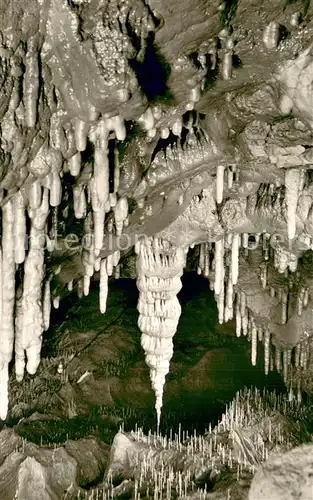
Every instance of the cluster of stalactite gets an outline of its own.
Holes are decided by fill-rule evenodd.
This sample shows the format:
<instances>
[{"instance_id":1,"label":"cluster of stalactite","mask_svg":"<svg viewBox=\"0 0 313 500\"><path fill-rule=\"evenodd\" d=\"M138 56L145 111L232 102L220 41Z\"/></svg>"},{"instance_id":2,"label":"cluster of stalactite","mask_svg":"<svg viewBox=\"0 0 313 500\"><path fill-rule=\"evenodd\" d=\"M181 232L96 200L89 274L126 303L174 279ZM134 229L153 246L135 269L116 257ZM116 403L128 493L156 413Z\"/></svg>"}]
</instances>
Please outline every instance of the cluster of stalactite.
<instances>
[{"instance_id":1,"label":"cluster of stalactite","mask_svg":"<svg viewBox=\"0 0 313 500\"><path fill-rule=\"evenodd\" d=\"M226 322L234 318L236 323L236 334L239 338L242 335L246 336L251 343L251 363L256 366L258 341L263 344L264 360L264 367L266 375L271 370L283 371L284 381L289 382L288 374L291 367L299 368L303 370L307 369L311 354L311 344L307 338L301 338L294 348L280 348L275 344L274 335L263 318L256 318L248 304L247 296L238 282L240 265L240 259L248 257L250 251L258 250L262 260L258 263L261 289L268 291L270 297L276 297L281 311L280 321L283 326L288 320L288 309L296 310L298 317L307 308L310 298L310 287L301 283L301 273L298 269L298 258L295 252L278 245L272 247L270 243L271 234L265 232L261 234L229 234L214 243L210 242L199 244L198 274L202 274L209 279L210 288L214 291L218 309L218 317L220 323ZM274 272L283 277L283 283L275 286L268 277L270 266ZM308 236L303 236L301 241L305 244L304 249L308 250L312 249L312 239Z\"/></svg>"}]
</instances>

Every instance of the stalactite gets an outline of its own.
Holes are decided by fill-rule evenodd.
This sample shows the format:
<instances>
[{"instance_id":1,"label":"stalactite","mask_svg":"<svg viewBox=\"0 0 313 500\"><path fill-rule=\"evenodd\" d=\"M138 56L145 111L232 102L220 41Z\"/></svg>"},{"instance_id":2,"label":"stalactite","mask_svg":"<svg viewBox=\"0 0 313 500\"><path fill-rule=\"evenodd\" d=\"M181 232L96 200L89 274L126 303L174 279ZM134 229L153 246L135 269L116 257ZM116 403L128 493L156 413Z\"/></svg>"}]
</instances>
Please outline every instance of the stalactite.
<instances>
[{"instance_id":1,"label":"stalactite","mask_svg":"<svg viewBox=\"0 0 313 500\"><path fill-rule=\"evenodd\" d=\"M31 209L35 209L40 207L42 199L42 189L40 181L37 179L32 182L32 183L29 190L29 205Z\"/></svg>"},{"instance_id":2,"label":"stalactite","mask_svg":"<svg viewBox=\"0 0 313 500\"><path fill-rule=\"evenodd\" d=\"M94 170L93 175L89 182L89 186L91 193L91 202L93 211L94 221L95 249L95 255L98 256L101 250L103 244L105 215L109 197L109 170L108 147L108 125L105 121L101 121L96 129L95 133L91 134L90 138L95 145L94 162Z\"/></svg>"},{"instance_id":3,"label":"stalactite","mask_svg":"<svg viewBox=\"0 0 313 500\"><path fill-rule=\"evenodd\" d=\"M9 363L12 359L14 338L14 322L13 318L15 293L15 273L13 229L14 221L14 205L13 200L9 200L2 208L2 240L1 263L1 291L1 310L0 339L0 417L3 421L6 418L8 406L8 399Z\"/></svg>"},{"instance_id":4,"label":"stalactite","mask_svg":"<svg viewBox=\"0 0 313 500\"><path fill-rule=\"evenodd\" d=\"M100 257L96 257L98 258L95 258L94 267L95 272L101 271L100 270L101 263L101 259Z\"/></svg>"},{"instance_id":5,"label":"stalactite","mask_svg":"<svg viewBox=\"0 0 313 500\"><path fill-rule=\"evenodd\" d=\"M39 91L39 69L38 46L38 35L34 35L29 38L27 44L27 51L25 59L25 69L23 85L23 100L25 108L25 120L27 127L35 127L37 118L37 110Z\"/></svg>"},{"instance_id":6,"label":"stalactite","mask_svg":"<svg viewBox=\"0 0 313 500\"><path fill-rule=\"evenodd\" d=\"M77 219L81 219L85 217L86 215L87 210L87 206L85 194L85 190L83 185L77 185L79 186L74 186L73 191L73 198L74 212L75 216Z\"/></svg>"},{"instance_id":7,"label":"stalactite","mask_svg":"<svg viewBox=\"0 0 313 500\"><path fill-rule=\"evenodd\" d=\"M82 260L85 270L85 274L91 277L94 273L95 257L94 245L93 228L92 214L89 212L85 219L84 224L84 242L82 256Z\"/></svg>"},{"instance_id":8,"label":"stalactite","mask_svg":"<svg viewBox=\"0 0 313 500\"><path fill-rule=\"evenodd\" d=\"M233 285L231 277L229 275L227 286L226 298L225 317L225 323L233 318L233 299L234 301L233 292Z\"/></svg>"},{"instance_id":9,"label":"stalactite","mask_svg":"<svg viewBox=\"0 0 313 500\"><path fill-rule=\"evenodd\" d=\"M300 317L302 315L303 307L303 303L304 299L305 291L304 287L302 287L297 298L297 313Z\"/></svg>"},{"instance_id":10,"label":"stalactite","mask_svg":"<svg viewBox=\"0 0 313 500\"><path fill-rule=\"evenodd\" d=\"M44 287L43 302L43 323L45 332L49 328L50 324L51 304L51 296L50 283L50 279L47 279Z\"/></svg>"},{"instance_id":11,"label":"stalactite","mask_svg":"<svg viewBox=\"0 0 313 500\"><path fill-rule=\"evenodd\" d=\"M141 242L136 246L137 258L137 285L140 293L138 304L139 316L138 325L142 333L141 342L145 352L146 362L150 369L150 375L152 386L156 396L155 404L158 426L160 421L163 397L163 390L166 375L169 371L169 365L173 350L172 338L175 333L180 315L181 308L176 295L181 287L180 278L183 272L186 255L183 249L171 246L167 241L151 238Z\"/></svg>"},{"instance_id":12,"label":"stalactite","mask_svg":"<svg viewBox=\"0 0 313 500\"><path fill-rule=\"evenodd\" d=\"M225 300L224 287L223 285L221 292L220 290L220 294L216 297L217 302L218 314L219 324L223 324L224 318Z\"/></svg>"},{"instance_id":13,"label":"stalactite","mask_svg":"<svg viewBox=\"0 0 313 500\"><path fill-rule=\"evenodd\" d=\"M55 170L52 170L52 181L50 191L50 205L53 207L57 207L61 203L62 195L62 186L59 172Z\"/></svg>"},{"instance_id":14,"label":"stalactite","mask_svg":"<svg viewBox=\"0 0 313 500\"><path fill-rule=\"evenodd\" d=\"M78 152L72 156L68 161L68 165L70 173L72 176L76 177L79 175L81 167L81 154L82 153Z\"/></svg>"},{"instance_id":15,"label":"stalactite","mask_svg":"<svg viewBox=\"0 0 313 500\"><path fill-rule=\"evenodd\" d=\"M270 238L270 234L268 233L263 233L263 237L262 244L264 257L265 261L268 261L270 257L270 244L269 246Z\"/></svg>"},{"instance_id":16,"label":"stalactite","mask_svg":"<svg viewBox=\"0 0 313 500\"><path fill-rule=\"evenodd\" d=\"M84 296L88 296L89 295L90 283L90 276L86 275L84 275L83 280L83 288Z\"/></svg>"},{"instance_id":17,"label":"stalactite","mask_svg":"<svg viewBox=\"0 0 313 500\"><path fill-rule=\"evenodd\" d=\"M19 264L23 263L25 259L26 227L26 219L24 201L23 196L20 190L15 193L14 198L14 226L13 230L14 238L14 255L15 263Z\"/></svg>"},{"instance_id":18,"label":"stalactite","mask_svg":"<svg viewBox=\"0 0 313 500\"><path fill-rule=\"evenodd\" d=\"M126 196L122 196L124 197L119 198L114 208L114 212L116 231L117 236L119 236L122 234L123 226L124 221L128 215L128 201Z\"/></svg>"},{"instance_id":19,"label":"stalactite","mask_svg":"<svg viewBox=\"0 0 313 500\"><path fill-rule=\"evenodd\" d=\"M231 271L232 281L233 285L236 285L238 280L239 270L239 253L240 239L240 235L236 232L233 236L232 242L231 257Z\"/></svg>"},{"instance_id":20,"label":"stalactite","mask_svg":"<svg viewBox=\"0 0 313 500\"><path fill-rule=\"evenodd\" d=\"M112 276L113 272L113 266L114 268L113 261L113 255L112 253L108 255L106 259L106 267L107 273L109 277Z\"/></svg>"},{"instance_id":21,"label":"stalactite","mask_svg":"<svg viewBox=\"0 0 313 500\"><path fill-rule=\"evenodd\" d=\"M288 295L286 291L284 291L282 295L282 305L281 318L281 322L282 324L286 324L287 320L287 309L288 299Z\"/></svg>"},{"instance_id":22,"label":"stalactite","mask_svg":"<svg viewBox=\"0 0 313 500\"><path fill-rule=\"evenodd\" d=\"M233 188L233 184L234 176L233 172L232 167L229 167L227 173L227 182L228 188L229 190Z\"/></svg>"},{"instance_id":23,"label":"stalactite","mask_svg":"<svg viewBox=\"0 0 313 500\"><path fill-rule=\"evenodd\" d=\"M54 296L52 301L54 309L59 309L60 301L60 296L56 295L58 296Z\"/></svg>"},{"instance_id":24,"label":"stalactite","mask_svg":"<svg viewBox=\"0 0 313 500\"><path fill-rule=\"evenodd\" d=\"M119 279L120 277L120 265L117 265L115 269L114 279L115 277L115 279Z\"/></svg>"},{"instance_id":25,"label":"stalactite","mask_svg":"<svg viewBox=\"0 0 313 500\"><path fill-rule=\"evenodd\" d=\"M79 279L77 283L77 294L79 299L81 299L83 296L84 287L83 286L83 279Z\"/></svg>"},{"instance_id":26,"label":"stalactite","mask_svg":"<svg viewBox=\"0 0 313 500\"><path fill-rule=\"evenodd\" d=\"M113 130L114 130L117 140L122 141L124 141L126 137L126 131L125 124L123 119L120 115L116 115L109 119L109 127Z\"/></svg>"},{"instance_id":27,"label":"stalactite","mask_svg":"<svg viewBox=\"0 0 313 500\"><path fill-rule=\"evenodd\" d=\"M100 311L103 315L106 311L107 304L108 288L108 277L107 270L106 259L102 259L101 261L100 270Z\"/></svg>"},{"instance_id":28,"label":"stalactite","mask_svg":"<svg viewBox=\"0 0 313 500\"><path fill-rule=\"evenodd\" d=\"M239 294L237 294L236 307L236 336L239 337L241 336L241 331L242 325L241 318L240 305L239 298Z\"/></svg>"},{"instance_id":29,"label":"stalactite","mask_svg":"<svg viewBox=\"0 0 313 500\"><path fill-rule=\"evenodd\" d=\"M281 351L276 345L275 352L275 363L277 371L280 372L281 370Z\"/></svg>"},{"instance_id":30,"label":"stalactite","mask_svg":"<svg viewBox=\"0 0 313 500\"><path fill-rule=\"evenodd\" d=\"M154 127L154 115L152 112L151 108L149 107L140 117L138 120L138 121L143 127L146 131L152 130Z\"/></svg>"},{"instance_id":31,"label":"stalactite","mask_svg":"<svg viewBox=\"0 0 313 500\"><path fill-rule=\"evenodd\" d=\"M265 329L264 336L264 365L265 373L267 376L269 372L269 368L270 350L270 333L268 329Z\"/></svg>"},{"instance_id":32,"label":"stalactite","mask_svg":"<svg viewBox=\"0 0 313 500\"><path fill-rule=\"evenodd\" d=\"M286 192L285 197L287 208L287 217L288 237L291 241L295 236L296 232L296 215L298 200L299 191L300 175L300 171L296 168L291 169L287 169L285 172L285 182Z\"/></svg>"},{"instance_id":33,"label":"stalactite","mask_svg":"<svg viewBox=\"0 0 313 500\"><path fill-rule=\"evenodd\" d=\"M256 365L257 353L257 343L258 341L257 330L256 326L253 321L252 325L251 338L251 362L254 367Z\"/></svg>"},{"instance_id":34,"label":"stalactite","mask_svg":"<svg viewBox=\"0 0 313 500\"><path fill-rule=\"evenodd\" d=\"M89 129L89 125L85 122L81 120L77 118L76 117L74 126L75 132L76 147L78 151L85 151L87 146L87 138Z\"/></svg>"},{"instance_id":35,"label":"stalactite","mask_svg":"<svg viewBox=\"0 0 313 500\"><path fill-rule=\"evenodd\" d=\"M301 345L302 344L298 343L295 348L295 359L294 364L297 369L300 365L300 357L301 349Z\"/></svg>"},{"instance_id":36,"label":"stalactite","mask_svg":"<svg viewBox=\"0 0 313 500\"><path fill-rule=\"evenodd\" d=\"M224 281L224 238L219 239L221 240L216 241L215 246L215 275L214 286L215 294L218 295L221 293L223 287Z\"/></svg>"},{"instance_id":37,"label":"stalactite","mask_svg":"<svg viewBox=\"0 0 313 500\"><path fill-rule=\"evenodd\" d=\"M42 340L42 335L44 326L43 321L43 313L41 304L42 296L42 283L44 275L44 260L45 230L46 220L49 212L48 191L45 187L41 207L36 209L31 223L30 238L30 248L24 264L24 272L23 293L19 312L16 316L15 362L16 377L18 381L23 380L25 364L25 354L26 352L27 362L26 368L29 374L35 374L40 362L40 355Z\"/></svg>"}]
</instances>

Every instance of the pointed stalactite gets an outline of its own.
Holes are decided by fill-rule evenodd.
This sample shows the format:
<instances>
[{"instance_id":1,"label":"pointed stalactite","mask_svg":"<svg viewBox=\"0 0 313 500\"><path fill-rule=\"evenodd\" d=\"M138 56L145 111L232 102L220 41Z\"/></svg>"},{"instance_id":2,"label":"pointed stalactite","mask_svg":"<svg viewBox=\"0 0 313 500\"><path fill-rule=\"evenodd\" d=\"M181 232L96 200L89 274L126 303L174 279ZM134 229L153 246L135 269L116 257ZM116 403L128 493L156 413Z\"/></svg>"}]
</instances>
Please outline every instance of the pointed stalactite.
<instances>
[{"instance_id":1,"label":"pointed stalactite","mask_svg":"<svg viewBox=\"0 0 313 500\"><path fill-rule=\"evenodd\" d=\"M224 281L224 272L225 274L224 267L224 238L222 238L215 242L215 275L214 286L215 294L218 295L221 293L223 287Z\"/></svg>"},{"instance_id":2,"label":"pointed stalactite","mask_svg":"<svg viewBox=\"0 0 313 500\"><path fill-rule=\"evenodd\" d=\"M258 339L257 332L257 328L254 322L252 323L251 340L251 362L254 367L256 365L257 353L257 347Z\"/></svg>"},{"instance_id":3,"label":"pointed stalactite","mask_svg":"<svg viewBox=\"0 0 313 500\"><path fill-rule=\"evenodd\" d=\"M186 255L184 250L173 246L164 240L156 238L147 238L136 245L137 259L136 265L137 269L137 284L140 294L137 308L139 312L138 325L142 333L141 344L145 352L146 362L150 369L150 375L152 386L156 396L155 406L157 414L157 423L160 423L161 410L163 405L163 390L166 375L169 371L169 365L173 352L173 344L172 339L176 331L181 311L181 307L176 296L181 287L180 278L183 272Z\"/></svg>"},{"instance_id":4,"label":"pointed stalactite","mask_svg":"<svg viewBox=\"0 0 313 500\"><path fill-rule=\"evenodd\" d=\"M236 232L233 236L232 242L231 253L231 271L232 281L233 285L236 285L238 280L239 270L239 255L240 239L240 235Z\"/></svg>"},{"instance_id":5,"label":"pointed stalactite","mask_svg":"<svg viewBox=\"0 0 313 500\"><path fill-rule=\"evenodd\" d=\"M25 59L25 70L23 84L23 101L25 109L25 118L26 126L31 128L35 127L37 119L37 111L39 92L39 65L38 34L30 36L27 42L27 51Z\"/></svg>"},{"instance_id":6,"label":"pointed stalactite","mask_svg":"<svg viewBox=\"0 0 313 500\"><path fill-rule=\"evenodd\" d=\"M269 371L270 351L270 333L268 329L266 327L264 334L264 366L265 374L268 375Z\"/></svg>"},{"instance_id":7,"label":"pointed stalactite","mask_svg":"<svg viewBox=\"0 0 313 500\"><path fill-rule=\"evenodd\" d=\"M76 219L81 219L86 217L87 210L87 206L85 193L85 189L83 185L77 185L79 186L74 186L73 191L74 215L75 214Z\"/></svg>"},{"instance_id":8,"label":"pointed stalactite","mask_svg":"<svg viewBox=\"0 0 313 500\"><path fill-rule=\"evenodd\" d=\"M50 283L50 279L48 279L45 284L44 288L43 301L43 318L44 330L47 331L50 325L51 303L51 296Z\"/></svg>"},{"instance_id":9,"label":"pointed stalactite","mask_svg":"<svg viewBox=\"0 0 313 500\"><path fill-rule=\"evenodd\" d=\"M46 222L49 212L48 191L45 187L41 206L35 210L31 220L30 239L30 245L24 266L24 272L23 291L18 312L16 316L15 362L16 377L19 382L24 378L25 361L25 353L27 360L26 368L28 373L32 375L36 373L40 360L40 356L44 326L42 304L42 285L44 274L44 262L45 232Z\"/></svg>"},{"instance_id":10,"label":"pointed stalactite","mask_svg":"<svg viewBox=\"0 0 313 500\"><path fill-rule=\"evenodd\" d=\"M106 259L102 259L101 261L100 268L100 290L99 294L100 304L100 310L101 314L105 314L107 305L108 289L108 281L107 266Z\"/></svg>"},{"instance_id":11,"label":"pointed stalactite","mask_svg":"<svg viewBox=\"0 0 313 500\"><path fill-rule=\"evenodd\" d=\"M300 169L295 168L285 170L285 184L286 190L285 199L287 207L287 222L288 236L289 240L294 239L296 232L296 213L297 209L299 192L300 174Z\"/></svg>"},{"instance_id":12,"label":"pointed stalactite","mask_svg":"<svg viewBox=\"0 0 313 500\"><path fill-rule=\"evenodd\" d=\"M6 418L9 398L8 386L9 374L9 362L12 360L14 339L14 322L13 318L15 293L15 273L14 250L14 203L11 198L2 208L2 252L1 275L2 287L1 292L2 303L0 331L0 377L1 381L0 392L0 417L3 421Z\"/></svg>"},{"instance_id":13,"label":"pointed stalactite","mask_svg":"<svg viewBox=\"0 0 313 500\"><path fill-rule=\"evenodd\" d=\"M109 124L102 120L101 119L95 132L90 135L90 140L95 144L94 163L94 170L93 175L89 182L89 186L91 194L91 199L94 221L94 225L95 255L98 256L101 250L103 244L105 215L109 208L109 157L108 144Z\"/></svg>"},{"instance_id":14,"label":"pointed stalactite","mask_svg":"<svg viewBox=\"0 0 313 500\"><path fill-rule=\"evenodd\" d=\"M14 339L14 321L13 317L14 311L15 287L15 271L13 226L14 228L14 205L13 200L9 200L2 208L2 236L1 269L1 312L0 335L0 417L3 421L7 415L9 396L8 390L9 372L9 362L12 360Z\"/></svg>"},{"instance_id":15,"label":"pointed stalactite","mask_svg":"<svg viewBox=\"0 0 313 500\"><path fill-rule=\"evenodd\" d=\"M14 238L14 255L15 263L19 264L23 263L25 259L26 235L26 218L24 201L23 196L20 190L15 193L14 198L14 232L13 230Z\"/></svg>"},{"instance_id":16,"label":"pointed stalactite","mask_svg":"<svg viewBox=\"0 0 313 500\"><path fill-rule=\"evenodd\" d=\"M241 294L237 293L236 298L236 304L235 308L236 312L236 336L239 337L241 336L242 323L241 320L240 301L240 295Z\"/></svg>"},{"instance_id":17,"label":"pointed stalactite","mask_svg":"<svg viewBox=\"0 0 313 500\"><path fill-rule=\"evenodd\" d=\"M124 196L119 198L114 209L114 216L116 231L116 235L119 236L122 234L123 226L123 224L128 215L128 201L126 196Z\"/></svg>"}]
</instances>

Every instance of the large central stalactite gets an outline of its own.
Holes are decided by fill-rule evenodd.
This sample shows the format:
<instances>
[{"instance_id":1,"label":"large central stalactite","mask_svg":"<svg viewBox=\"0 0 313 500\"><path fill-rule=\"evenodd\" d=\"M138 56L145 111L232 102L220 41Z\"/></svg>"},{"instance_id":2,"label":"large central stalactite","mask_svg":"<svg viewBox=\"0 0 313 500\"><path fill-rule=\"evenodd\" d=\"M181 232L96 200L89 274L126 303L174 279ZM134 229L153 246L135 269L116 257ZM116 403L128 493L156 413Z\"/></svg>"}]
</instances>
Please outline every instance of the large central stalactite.
<instances>
[{"instance_id":1,"label":"large central stalactite","mask_svg":"<svg viewBox=\"0 0 313 500\"><path fill-rule=\"evenodd\" d=\"M182 248L175 248L166 241L158 238L151 238L138 241L136 250L137 254L136 268L138 277L137 286L140 291L138 305L139 314L138 325L142 333L141 338L141 345L145 352L146 362L150 369L150 375L152 386L156 396L155 404L158 426L160 423L161 410L163 405L163 390L166 376L170 369L170 363L173 353L173 344L172 339L176 331L181 311L181 307L177 298L178 293L182 286L180 279L183 273L186 251Z\"/></svg>"},{"instance_id":2,"label":"large central stalactite","mask_svg":"<svg viewBox=\"0 0 313 500\"><path fill-rule=\"evenodd\" d=\"M88 295L91 277L100 272L100 311L105 314L110 276L120 276L120 259L126 257L140 233L146 236L137 246L137 282L140 293L138 306L142 345L149 365L159 421L162 404L163 388L172 353L172 340L181 311L177 296L188 246L200 244L198 270L208 277L217 302L220 323L236 318L237 335L245 334L251 341L253 365L256 361L257 340L264 342L266 373L274 364L279 370L283 358L285 380L295 357L295 369L310 366L310 338L313 334L310 313L313 282L303 257L313 249L312 110L310 106L313 58L309 30L299 26L302 15L309 24L313 13L307 8L300 14L293 3L276 8L272 23L257 13L255 34L249 29L248 43L239 30L241 6L222 22L222 6L196 0L195 13L184 20L186 30L173 41L166 18L154 10L154 2L113 0L95 5L82 1L51 0L48 4L33 1L33 22L11 2L10 17L0 11L0 44L0 198L2 219L0 273L0 419L7 418L9 367L15 346L15 369L17 381L23 379L25 367L33 375L39 365L43 331L49 328L51 303L58 308L61 292L54 289L53 275L61 273L66 264L50 266L61 242L72 232L78 241L76 252L81 258L81 268L67 282L69 291L76 285L79 296ZM206 20L196 37L192 27L205 5ZM146 75L149 65L165 80L153 86L154 74ZM260 300L271 314L266 318L255 304ZM253 68L247 89L245 61ZM282 38L279 24L289 26L288 36ZM156 1L164 16L172 13ZM61 257L72 259L74 254L68 249ZM156 95L155 88L164 90L164 95ZM186 37L186 47L177 40ZM123 236L129 243L122 249ZM277 347L274 360L272 342ZM255 52L251 63L251 45ZM298 351L291 357L291 347Z\"/></svg>"}]
</instances>

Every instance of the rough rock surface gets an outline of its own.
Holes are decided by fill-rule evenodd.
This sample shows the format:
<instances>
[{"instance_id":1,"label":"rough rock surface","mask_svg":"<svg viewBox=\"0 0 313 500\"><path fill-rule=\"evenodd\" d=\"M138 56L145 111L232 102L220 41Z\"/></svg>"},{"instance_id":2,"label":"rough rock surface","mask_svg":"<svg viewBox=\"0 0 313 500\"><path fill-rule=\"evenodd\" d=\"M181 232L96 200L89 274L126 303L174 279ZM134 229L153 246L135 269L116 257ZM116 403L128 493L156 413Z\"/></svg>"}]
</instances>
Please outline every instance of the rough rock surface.
<instances>
[{"instance_id":1,"label":"rough rock surface","mask_svg":"<svg viewBox=\"0 0 313 500\"><path fill-rule=\"evenodd\" d=\"M5 429L0 432L1 452L2 456L0 468L0 491L2 500L27 500L59 500L63 498L76 498L81 486L85 486L99 479L103 473L106 465L108 451L104 444L92 437L78 441L68 441L65 445L49 449L27 442L20 437L11 429Z\"/></svg>"},{"instance_id":2,"label":"rough rock surface","mask_svg":"<svg viewBox=\"0 0 313 500\"><path fill-rule=\"evenodd\" d=\"M308 499L312 498L313 488L313 471L312 456L313 448L312 444L307 444L295 448L285 453L276 454L270 457L257 471L252 482L249 493L249 500L285 500L293 500Z\"/></svg>"}]
</instances>

